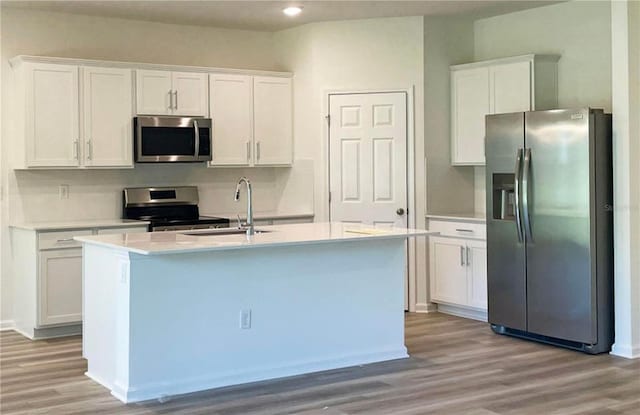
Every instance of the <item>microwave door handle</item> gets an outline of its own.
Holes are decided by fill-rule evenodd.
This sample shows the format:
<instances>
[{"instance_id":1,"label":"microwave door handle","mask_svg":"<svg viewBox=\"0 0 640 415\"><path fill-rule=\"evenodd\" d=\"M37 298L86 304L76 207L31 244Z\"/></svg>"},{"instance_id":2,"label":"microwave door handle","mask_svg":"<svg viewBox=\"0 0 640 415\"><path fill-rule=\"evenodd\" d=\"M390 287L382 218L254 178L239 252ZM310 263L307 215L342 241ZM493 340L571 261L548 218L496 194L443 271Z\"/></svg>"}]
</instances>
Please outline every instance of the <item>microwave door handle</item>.
<instances>
[{"instance_id":1,"label":"microwave door handle","mask_svg":"<svg viewBox=\"0 0 640 415\"><path fill-rule=\"evenodd\" d=\"M194 155L196 158L199 157L200 137L199 133L199 129L197 120L193 120L194 129L195 135L195 153Z\"/></svg>"}]
</instances>

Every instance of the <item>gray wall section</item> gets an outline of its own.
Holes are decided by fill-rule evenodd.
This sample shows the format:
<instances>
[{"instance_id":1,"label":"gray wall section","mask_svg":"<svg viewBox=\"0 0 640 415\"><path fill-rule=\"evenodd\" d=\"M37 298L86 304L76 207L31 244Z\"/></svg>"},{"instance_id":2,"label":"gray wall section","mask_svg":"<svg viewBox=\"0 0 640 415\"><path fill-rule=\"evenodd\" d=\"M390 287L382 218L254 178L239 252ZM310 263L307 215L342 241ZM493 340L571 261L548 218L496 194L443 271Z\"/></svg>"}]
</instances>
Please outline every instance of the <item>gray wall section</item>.
<instances>
[{"instance_id":1,"label":"gray wall section","mask_svg":"<svg viewBox=\"0 0 640 415\"><path fill-rule=\"evenodd\" d=\"M472 62L474 55L474 44L473 21L469 19L451 18L424 18L424 81L426 182L426 201L428 213L469 213L474 211L474 174L473 167L451 167L450 132L451 121L450 108L450 84L449 65Z\"/></svg>"}]
</instances>

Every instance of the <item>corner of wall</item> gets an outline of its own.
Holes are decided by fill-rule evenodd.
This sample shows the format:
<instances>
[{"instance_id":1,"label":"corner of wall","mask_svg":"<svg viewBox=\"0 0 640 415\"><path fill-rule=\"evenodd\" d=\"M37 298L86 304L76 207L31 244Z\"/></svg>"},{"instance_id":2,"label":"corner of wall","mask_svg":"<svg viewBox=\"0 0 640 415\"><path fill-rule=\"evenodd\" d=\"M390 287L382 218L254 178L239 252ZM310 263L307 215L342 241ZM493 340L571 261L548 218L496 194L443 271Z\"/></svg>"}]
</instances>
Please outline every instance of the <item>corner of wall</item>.
<instances>
[{"instance_id":1,"label":"corner of wall","mask_svg":"<svg viewBox=\"0 0 640 415\"><path fill-rule=\"evenodd\" d=\"M449 66L472 61L474 48L473 20L466 18L436 18L424 17L424 96L425 118L425 150L427 186L426 204L428 213L465 213L474 211L474 172L472 167L452 167L450 161L450 79Z\"/></svg>"}]
</instances>

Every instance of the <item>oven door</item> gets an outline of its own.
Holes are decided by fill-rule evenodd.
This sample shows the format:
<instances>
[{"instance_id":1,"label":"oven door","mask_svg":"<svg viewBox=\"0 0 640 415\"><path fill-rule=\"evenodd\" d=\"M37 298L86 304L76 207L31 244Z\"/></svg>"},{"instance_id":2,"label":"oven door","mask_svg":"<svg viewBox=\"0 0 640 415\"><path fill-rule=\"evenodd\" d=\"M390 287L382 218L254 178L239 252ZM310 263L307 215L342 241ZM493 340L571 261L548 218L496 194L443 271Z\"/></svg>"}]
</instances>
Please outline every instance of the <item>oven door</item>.
<instances>
[{"instance_id":1,"label":"oven door","mask_svg":"<svg viewBox=\"0 0 640 415\"><path fill-rule=\"evenodd\" d=\"M169 117L164 116L160 117L134 117L135 139L135 162L199 162L212 160L212 154L211 119L205 118L177 117Z\"/></svg>"}]
</instances>

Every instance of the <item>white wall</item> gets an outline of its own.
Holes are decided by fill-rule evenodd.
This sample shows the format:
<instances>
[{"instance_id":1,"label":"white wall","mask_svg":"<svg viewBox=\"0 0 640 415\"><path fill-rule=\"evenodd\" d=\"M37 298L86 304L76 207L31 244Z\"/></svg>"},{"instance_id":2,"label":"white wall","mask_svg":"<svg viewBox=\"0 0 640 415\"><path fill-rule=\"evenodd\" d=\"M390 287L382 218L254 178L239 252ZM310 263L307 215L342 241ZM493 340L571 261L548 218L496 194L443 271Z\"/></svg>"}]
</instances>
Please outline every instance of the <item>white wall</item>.
<instances>
[{"instance_id":1,"label":"white wall","mask_svg":"<svg viewBox=\"0 0 640 415\"><path fill-rule=\"evenodd\" d=\"M640 358L640 255L640 180L640 165L638 161L640 157L640 1L614 1L611 5L613 76L613 129L614 151L614 217L615 299L616 337L612 353L620 356Z\"/></svg>"},{"instance_id":2,"label":"white wall","mask_svg":"<svg viewBox=\"0 0 640 415\"><path fill-rule=\"evenodd\" d=\"M427 189L427 212L434 214L469 213L474 211L474 198L473 191L474 179L472 169L465 167L451 167L451 152L450 148L451 136L451 105L450 66L473 61L473 21L468 19L437 17L427 17L424 24L425 121L425 134Z\"/></svg>"},{"instance_id":3,"label":"white wall","mask_svg":"<svg viewBox=\"0 0 640 415\"><path fill-rule=\"evenodd\" d=\"M310 212L313 208L313 194L300 186L300 182L313 172L305 165L287 169L265 168L257 170L244 169L207 169L202 166L184 165L161 165L139 166L132 170L84 171L8 171L8 142L20 139L11 135L8 109L11 104L8 58L21 54L174 64L272 70L287 70L276 58L274 35L270 33L175 25L118 19L24 10L1 7L2 133L1 157L3 193L1 218L2 271L0 280L1 300L0 321L9 320L11 316L11 280L7 262L9 252L7 224L13 222L82 219L118 218L121 214L121 190L126 186L163 185L199 185L202 212L232 212L245 209L244 204L234 204L232 197L236 179L244 173L254 181L256 212L277 210L282 207ZM57 186L62 183L70 185L69 199L59 200Z\"/></svg>"},{"instance_id":4,"label":"white wall","mask_svg":"<svg viewBox=\"0 0 640 415\"><path fill-rule=\"evenodd\" d=\"M425 198L424 171L424 126L423 17L408 17L403 18L376 19L319 23L310 24L277 33L276 38L281 51L281 59L285 66L295 73L294 84L295 120L294 124L295 150L296 159L314 159L315 195L314 210L319 221L328 219L328 208L327 157L325 153L327 145L326 125L324 117L326 109L326 91L382 90L413 88L415 117L414 124L416 151L416 227L424 227ZM416 266L418 303L426 303L426 268L423 248L419 246Z\"/></svg>"},{"instance_id":5,"label":"white wall","mask_svg":"<svg viewBox=\"0 0 640 415\"><path fill-rule=\"evenodd\" d=\"M611 16L610 3L606 1L572 1L479 20L474 23L475 61L533 53L562 55L558 65L558 95L560 108L587 106L602 108L610 112L612 108L611 93ZM484 195L484 168L476 168L476 211L485 212Z\"/></svg>"}]
</instances>

